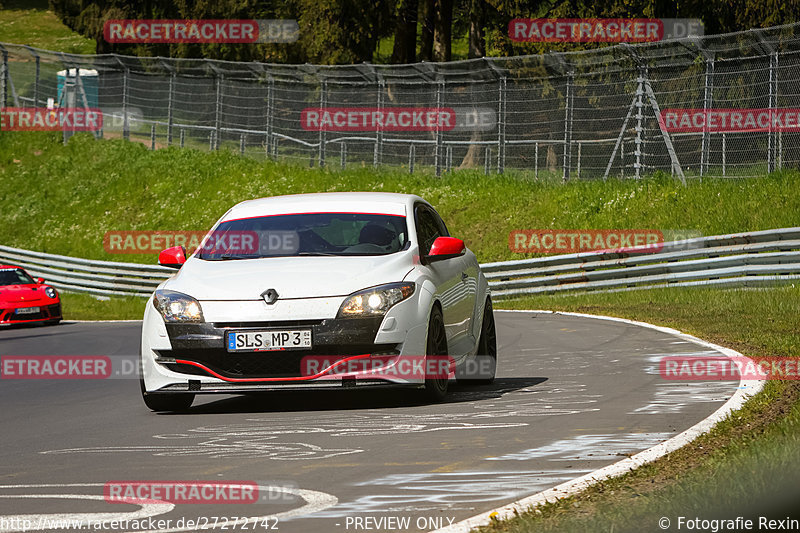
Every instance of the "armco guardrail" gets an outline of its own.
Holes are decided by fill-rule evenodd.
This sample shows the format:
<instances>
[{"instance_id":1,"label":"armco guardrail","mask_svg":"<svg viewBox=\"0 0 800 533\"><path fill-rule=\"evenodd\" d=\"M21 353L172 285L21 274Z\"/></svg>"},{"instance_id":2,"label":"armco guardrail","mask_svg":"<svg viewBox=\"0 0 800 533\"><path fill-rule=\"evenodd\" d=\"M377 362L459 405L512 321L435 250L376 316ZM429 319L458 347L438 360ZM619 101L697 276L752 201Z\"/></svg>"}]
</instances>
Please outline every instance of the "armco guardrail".
<instances>
[{"instance_id":1,"label":"armco guardrail","mask_svg":"<svg viewBox=\"0 0 800 533\"><path fill-rule=\"evenodd\" d=\"M667 286L752 286L800 280L800 227L697 238L666 243L655 254L651 249L631 250L623 252L589 252L483 264L482 268L488 278L494 298L569 291L609 291L652 288ZM49 283L60 289L106 296L111 295L149 296L157 285L176 271L160 266L81 259L0 246L0 262L21 265L33 275L44 277Z\"/></svg>"},{"instance_id":2,"label":"armco guardrail","mask_svg":"<svg viewBox=\"0 0 800 533\"><path fill-rule=\"evenodd\" d=\"M174 274L176 270L156 265L137 264L83 259L0 246L0 262L22 266L34 277L44 277L48 283L59 289L105 296L149 296L160 282Z\"/></svg>"},{"instance_id":3,"label":"armco guardrail","mask_svg":"<svg viewBox=\"0 0 800 533\"><path fill-rule=\"evenodd\" d=\"M800 228L780 229L705 237L665 243L657 253L645 248L620 252L590 252L484 264L482 268L490 282L493 296L499 298L535 294L582 290L597 290L602 291L650 288L668 286L751 286L800 279Z\"/></svg>"}]
</instances>

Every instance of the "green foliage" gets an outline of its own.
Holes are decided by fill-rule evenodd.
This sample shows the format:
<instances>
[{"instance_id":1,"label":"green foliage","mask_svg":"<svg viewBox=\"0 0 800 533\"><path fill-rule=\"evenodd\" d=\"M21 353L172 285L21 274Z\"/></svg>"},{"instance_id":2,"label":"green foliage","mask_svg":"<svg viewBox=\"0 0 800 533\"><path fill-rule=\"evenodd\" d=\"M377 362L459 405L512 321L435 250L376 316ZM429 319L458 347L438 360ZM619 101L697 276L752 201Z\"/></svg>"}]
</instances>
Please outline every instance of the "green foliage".
<instances>
[{"instance_id":1,"label":"green foliage","mask_svg":"<svg viewBox=\"0 0 800 533\"><path fill-rule=\"evenodd\" d=\"M153 262L152 256L106 254L101 243L104 233L114 230L205 230L233 204L251 198L309 192L342 191L388 191L420 194L440 210L453 234L464 239L482 262L526 257L508 250L508 235L512 230L542 228L583 229L642 228L668 230L697 230L706 235L800 225L800 173L786 172L751 180L690 180L686 187L666 175L649 179L570 182L532 180L530 174L517 171L487 176L477 171L458 171L437 179L427 168L410 176L404 169L349 168L345 171L304 167L290 164L260 161L223 150L213 153L175 148L148 151L142 144L117 140L95 140L90 134L75 135L65 147L57 134L6 132L0 136L0 244L88 258L124 261Z\"/></svg>"}]
</instances>

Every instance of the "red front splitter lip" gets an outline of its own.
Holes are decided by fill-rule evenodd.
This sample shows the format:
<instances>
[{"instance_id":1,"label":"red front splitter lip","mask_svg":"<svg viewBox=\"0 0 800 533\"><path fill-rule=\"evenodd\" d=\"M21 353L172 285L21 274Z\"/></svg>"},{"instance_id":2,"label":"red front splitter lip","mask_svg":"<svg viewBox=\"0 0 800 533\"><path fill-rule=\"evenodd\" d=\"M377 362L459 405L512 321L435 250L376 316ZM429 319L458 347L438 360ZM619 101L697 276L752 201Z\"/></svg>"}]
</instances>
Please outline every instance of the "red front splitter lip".
<instances>
[{"instance_id":1,"label":"red front splitter lip","mask_svg":"<svg viewBox=\"0 0 800 533\"><path fill-rule=\"evenodd\" d=\"M310 381L323 376L334 370L337 366L345 364L349 361L370 357L370 354L361 354L354 356L348 357L337 361L333 364L319 372L315 374L307 376L286 377L274 378L231 378L223 376L200 363L180 359L176 359L176 363L191 365L201 369L206 372L211 376L227 382L238 383L278 382L287 382Z\"/></svg>"}]
</instances>

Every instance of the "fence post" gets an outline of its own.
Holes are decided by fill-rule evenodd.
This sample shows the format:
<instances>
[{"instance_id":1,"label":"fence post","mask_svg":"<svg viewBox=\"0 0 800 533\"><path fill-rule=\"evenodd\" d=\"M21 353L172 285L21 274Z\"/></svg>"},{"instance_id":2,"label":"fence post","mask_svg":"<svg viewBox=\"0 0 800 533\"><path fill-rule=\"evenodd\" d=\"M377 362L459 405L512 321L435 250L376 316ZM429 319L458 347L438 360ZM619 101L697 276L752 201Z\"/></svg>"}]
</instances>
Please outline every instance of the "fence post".
<instances>
[{"instance_id":1,"label":"fence post","mask_svg":"<svg viewBox=\"0 0 800 533\"><path fill-rule=\"evenodd\" d=\"M216 82L217 88L216 104L214 112L214 144L211 150L219 150L220 135L222 126L222 87L225 82L225 77L212 65L215 74L214 81Z\"/></svg>"},{"instance_id":2,"label":"fence post","mask_svg":"<svg viewBox=\"0 0 800 533\"><path fill-rule=\"evenodd\" d=\"M167 141L167 146L171 146L172 142L173 132L173 122L174 118L173 113L175 84L176 78L176 74L172 71L170 74L169 90L168 101L168 108Z\"/></svg>"},{"instance_id":3,"label":"fence post","mask_svg":"<svg viewBox=\"0 0 800 533\"><path fill-rule=\"evenodd\" d=\"M563 182L569 181L570 176L571 165L572 127L573 103L573 91L574 71L570 70L567 76L565 92L565 107L564 140L563 175Z\"/></svg>"},{"instance_id":4,"label":"fence post","mask_svg":"<svg viewBox=\"0 0 800 533\"><path fill-rule=\"evenodd\" d=\"M246 138L246 134L245 133L241 133L240 138L240 155L244 155L245 151Z\"/></svg>"},{"instance_id":5,"label":"fence post","mask_svg":"<svg viewBox=\"0 0 800 533\"><path fill-rule=\"evenodd\" d=\"M484 170L487 177L490 173L491 150L491 147L487 145L485 149L485 168Z\"/></svg>"},{"instance_id":6,"label":"fence post","mask_svg":"<svg viewBox=\"0 0 800 533\"><path fill-rule=\"evenodd\" d=\"M435 164L435 175L440 178L442 171L442 161L443 155L442 151L443 147L443 135L440 127L440 123L437 119L435 134L436 133ZM443 101L444 85L444 80L440 77L437 82L436 105L437 110L441 109Z\"/></svg>"},{"instance_id":7,"label":"fence post","mask_svg":"<svg viewBox=\"0 0 800 533\"><path fill-rule=\"evenodd\" d=\"M714 64L714 56L706 58L706 69L704 83L704 103L703 105L706 118L710 109L713 103L713 86ZM710 132L708 128L704 126L703 131L701 151L700 176L708 172L710 164Z\"/></svg>"},{"instance_id":8,"label":"fence post","mask_svg":"<svg viewBox=\"0 0 800 533\"><path fill-rule=\"evenodd\" d=\"M452 170L452 146L448 144L445 148L446 152L445 163L446 172L451 172Z\"/></svg>"},{"instance_id":9,"label":"fence post","mask_svg":"<svg viewBox=\"0 0 800 533\"><path fill-rule=\"evenodd\" d=\"M318 136L318 141L319 145L318 150L318 164L321 169L325 166L326 150L326 144L327 142L325 129L320 125ZM327 80L321 77L319 82L320 90L320 97L319 101L320 111L327 106Z\"/></svg>"},{"instance_id":10,"label":"fence post","mask_svg":"<svg viewBox=\"0 0 800 533\"><path fill-rule=\"evenodd\" d=\"M180 148L183 148L185 143L185 128L181 128L180 131Z\"/></svg>"},{"instance_id":11,"label":"fence post","mask_svg":"<svg viewBox=\"0 0 800 533\"><path fill-rule=\"evenodd\" d=\"M579 180L580 179L581 171L581 160L582 144L579 140L577 143L577 163L576 176Z\"/></svg>"},{"instance_id":12,"label":"fence post","mask_svg":"<svg viewBox=\"0 0 800 533\"><path fill-rule=\"evenodd\" d=\"M346 169L347 155L347 149L346 144L343 140L340 145L340 165L342 169Z\"/></svg>"},{"instance_id":13,"label":"fence post","mask_svg":"<svg viewBox=\"0 0 800 533\"><path fill-rule=\"evenodd\" d=\"M499 81L498 90L498 157L497 170L500 175L504 173L505 162L506 124L507 77L506 76L501 76Z\"/></svg>"},{"instance_id":14,"label":"fence post","mask_svg":"<svg viewBox=\"0 0 800 533\"><path fill-rule=\"evenodd\" d=\"M777 149L775 138L775 131L773 125L773 120L772 115L777 106L777 78L778 56L777 52L770 53L769 78L769 101L770 117L768 137L768 172L771 173L775 171L776 163L776 155Z\"/></svg>"},{"instance_id":15,"label":"fence post","mask_svg":"<svg viewBox=\"0 0 800 533\"><path fill-rule=\"evenodd\" d=\"M535 142L534 159L534 176L537 180L538 178L538 174L539 154L539 141Z\"/></svg>"},{"instance_id":16,"label":"fence post","mask_svg":"<svg viewBox=\"0 0 800 533\"><path fill-rule=\"evenodd\" d=\"M382 127L379 123L376 134L373 157L373 167L378 167L381 163L381 155L383 148L383 136ZM385 82L382 77L378 77L377 92L377 107L380 112L383 108L384 98L383 98L385 87Z\"/></svg>"},{"instance_id":17,"label":"fence post","mask_svg":"<svg viewBox=\"0 0 800 533\"><path fill-rule=\"evenodd\" d=\"M273 146L274 141L273 136L273 112L274 90L274 78L269 74L267 88L267 103L266 132L266 137L265 150L267 158L272 158L273 154Z\"/></svg>"},{"instance_id":18,"label":"fence post","mask_svg":"<svg viewBox=\"0 0 800 533\"><path fill-rule=\"evenodd\" d=\"M3 107L7 107L8 81L8 52L4 47L2 50L2 65L0 65L2 72L0 75L0 105Z\"/></svg>"},{"instance_id":19,"label":"fence post","mask_svg":"<svg viewBox=\"0 0 800 533\"><path fill-rule=\"evenodd\" d=\"M722 136L722 176L725 177L726 175L726 135L723 131Z\"/></svg>"},{"instance_id":20,"label":"fence post","mask_svg":"<svg viewBox=\"0 0 800 533\"><path fill-rule=\"evenodd\" d=\"M634 165L635 171L635 179L640 180L641 176L643 145L643 128L644 116L643 109L644 105L643 100L645 73L644 68L640 66L637 80L636 99L635 103L636 113L635 117L636 119L635 149L634 153L635 157L635 161Z\"/></svg>"},{"instance_id":21,"label":"fence post","mask_svg":"<svg viewBox=\"0 0 800 533\"><path fill-rule=\"evenodd\" d=\"M26 45L24 46L35 59L35 74L33 90L33 107L39 107L40 77L40 57L32 47Z\"/></svg>"},{"instance_id":22,"label":"fence post","mask_svg":"<svg viewBox=\"0 0 800 533\"><path fill-rule=\"evenodd\" d=\"M123 117L123 139L128 140L130 139L130 129L128 113L129 68L120 61L119 57L115 56L117 60L123 67L122 73L123 77L122 111Z\"/></svg>"},{"instance_id":23,"label":"fence post","mask_svg":"<svg viewBox=\"0 0 800 533\"><path fill-rule=\"evenodd\" d=\"M415 160L415 146L413 142L411 142L409 148L409 165L408 163L409 169L409 174L413 174L414 170Z\"/></svg>"}]
</instances>

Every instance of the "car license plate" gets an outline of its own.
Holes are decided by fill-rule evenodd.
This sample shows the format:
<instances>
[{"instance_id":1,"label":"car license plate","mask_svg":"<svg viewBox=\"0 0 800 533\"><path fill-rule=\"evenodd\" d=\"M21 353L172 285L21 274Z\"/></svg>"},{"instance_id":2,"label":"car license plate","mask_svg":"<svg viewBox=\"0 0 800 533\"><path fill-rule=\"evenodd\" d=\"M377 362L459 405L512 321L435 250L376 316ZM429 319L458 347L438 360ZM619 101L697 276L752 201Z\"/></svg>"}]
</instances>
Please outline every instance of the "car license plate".
<instances>
[{"instance_id":1,"label":"car license plate","mask_svg":"<svg viewBox=\"0 0 800 533\"><path fill-rule=\"evenodd\" d=\"M28 308L19 308L16 310L16 314L22 315L23 314L35 314L40 312L40 307L30 307Z\"/></svg>"},{"instance_id":2,"label":"car license plate","mask_svg":"<svg viewBox=\"0 0 800 533\"><path fill-rule=\"evenodd\" d=\"M311 329L304 330L273 330L228 332L226 341L227 351L232 352L265 351L303 349L312 348Z\"/></svg>"}]
</instances>

